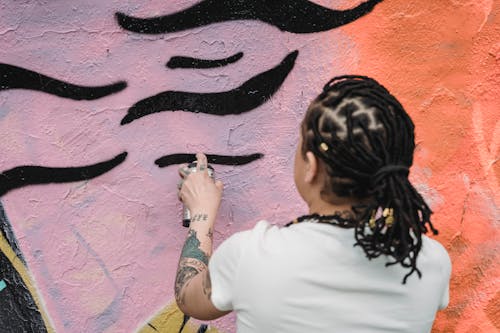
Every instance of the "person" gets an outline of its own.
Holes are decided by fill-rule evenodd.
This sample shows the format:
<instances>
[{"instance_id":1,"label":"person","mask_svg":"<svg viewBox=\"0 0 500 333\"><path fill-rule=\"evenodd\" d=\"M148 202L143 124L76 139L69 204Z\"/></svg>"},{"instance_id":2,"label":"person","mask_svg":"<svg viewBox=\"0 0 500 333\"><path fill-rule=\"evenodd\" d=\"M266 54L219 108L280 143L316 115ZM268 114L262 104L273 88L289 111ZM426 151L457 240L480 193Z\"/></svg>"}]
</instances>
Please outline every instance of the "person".
<instances>
[{"instance_id":1,"label":"person","mask_svg":"<svg viewBox=\"0 0 500 333\"><path fill-rule=\"evenodd\" d=\"M175 284L176 301L183 312L198 319L207 320L222 316L231 311L236 311L238 332L430 332L437 310L447 307L451 264L446 250L436 241L424 235L427 231L437 232L430 220L431 210L408 179L409 169L413 162L414 144L414 125L400 103L381 85L373 79L362 76L340 76L330 80L309 107L301 124L294 164L294 179L297 190L309 208L309 212L282 227L260 220L252 230L236 233L223 242L212 256L212 237L224 185L208 177L206 156L197 153L197 172L188 173L185 165L180 167L179 199L192 211L192 220L186 241L181 253Z\"/></svg>"}]
</instances>

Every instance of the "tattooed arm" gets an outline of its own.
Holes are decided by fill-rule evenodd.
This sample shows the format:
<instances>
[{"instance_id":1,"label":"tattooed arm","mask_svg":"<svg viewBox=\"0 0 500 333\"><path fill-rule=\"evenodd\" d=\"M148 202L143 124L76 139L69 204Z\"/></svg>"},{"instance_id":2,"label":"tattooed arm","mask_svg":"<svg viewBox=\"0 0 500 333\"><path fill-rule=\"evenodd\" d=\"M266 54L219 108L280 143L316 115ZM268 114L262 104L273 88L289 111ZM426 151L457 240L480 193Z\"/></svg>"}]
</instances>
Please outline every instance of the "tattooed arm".
<instances>
[{"instance_id":1,"label":"tattooed arm","mask_svg":"<svg viewBox=\"0 0 500 333\"><path fill-rule=\"evenodd\" d=\"M198 171L189 175L181 173L184 181L179 193L180 198L191 211L191 222L187 237L180 256L175 282L175 295L178 306L184 313L198 319L205 320L214 319L229 313L217 310L211 301L211 285L208 262L212 253L212 246L213 230L222 192L222 186L220 182L214 183L206 172L206 157L198 153Z\"/></svg>"}]
</instances>

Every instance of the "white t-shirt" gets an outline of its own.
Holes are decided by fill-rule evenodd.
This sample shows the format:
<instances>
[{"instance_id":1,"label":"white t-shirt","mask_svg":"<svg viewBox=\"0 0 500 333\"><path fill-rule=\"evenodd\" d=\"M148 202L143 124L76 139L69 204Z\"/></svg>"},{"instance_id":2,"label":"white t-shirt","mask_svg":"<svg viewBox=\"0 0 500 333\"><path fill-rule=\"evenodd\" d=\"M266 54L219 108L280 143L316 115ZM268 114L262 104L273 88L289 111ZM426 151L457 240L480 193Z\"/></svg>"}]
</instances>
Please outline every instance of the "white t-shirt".
<instances>
[{"instance_id":1,"label":"white t-shirt","mask_svg":"<svg viewBox=\"0 0 500 333\"><path fill-rule=\"evenodd\" d=\"M384 266L388 259L384 257L368 260L360 247L354 247L354 229L345 229L327 224L303 222L286 228L274 226L262 220L253 229L235 234L222 243L214 253L209 263L212 286L212 303L221 311L235 310L237 317L238 333L295 332L299 333L310 332L364 332L375 333L400 332L417 333L430 331L437 310L447 306L449 296L448 292L451 264L447 251L437 242L423 235L423 244L417 260L417 266L423 274L421 279L414 273L402 284L403 277L410 271L400 265Z\"/></svg>"}]
</instances>

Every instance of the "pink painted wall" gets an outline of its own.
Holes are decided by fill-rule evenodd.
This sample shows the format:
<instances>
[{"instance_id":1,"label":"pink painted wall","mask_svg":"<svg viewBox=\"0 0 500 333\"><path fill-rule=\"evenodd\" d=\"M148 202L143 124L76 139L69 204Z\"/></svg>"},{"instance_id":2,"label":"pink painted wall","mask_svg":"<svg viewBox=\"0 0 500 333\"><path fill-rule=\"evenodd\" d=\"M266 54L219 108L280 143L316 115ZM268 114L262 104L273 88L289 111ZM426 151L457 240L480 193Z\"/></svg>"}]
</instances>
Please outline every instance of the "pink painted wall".
<instances>
[{"instance_id":1,"label":"pink painted wall","mask_svg":"<svg viewBox=\"0 0 500 333\"><path fill-rule=\"evenodd\" d=\"M180 224L181 208L176 196L177 166L159 168L153 161L166 154L202 152L223 155L265 154L263 158L242 166L215 166L217 176L226 184L216 242L265 218L282 224L305 211L293 187L292 164L299 122L309 102L329 78L337 74L358 73L375 77L399 97L417 124L418 150L411 176L435 210L435 223L441 234L437 237L449 249L454 265L450 306L438 319L435 332L492 332L500 326L493 313L498 310L498 228L499 178L498 153L500 132L496 100L499 84L498 3L486 0L461 4L450 1L391 1L379 3L372 13L344 27L316 33L295 34L258 21L247 20L219 23L184 31L153 35L137 34L120 28L114 16L117 11L142 18L174 13L199 1L93 1L2 3L0 7L0 62L18 66L78 85L100 86L126 80L126 89L101 99L77 101L23 88L0 91L0 172L22 165L72 167L97 163L127 151L126 161L109 172L88 181L20 187L0 198L47 313L56 332L131 332L145 324L160 309L173 302L173 282L177 261L186 231ZM218 92L231 90L257 75L276 66L295 49L299 51L294 67L275 95L258 108L239 115L218 116L186 112L159 112L120 126L128 108L140 100L167 90L198 92ZM209 59L225 58L242 51L245 55L233 65L209 69L170 69L164 66L171 57L178 55ZM353 7L353 2L320 0L315 3L337 9ZM213 324L222 331L233 329L231 317Z\"/></svg>"}]
</instances>

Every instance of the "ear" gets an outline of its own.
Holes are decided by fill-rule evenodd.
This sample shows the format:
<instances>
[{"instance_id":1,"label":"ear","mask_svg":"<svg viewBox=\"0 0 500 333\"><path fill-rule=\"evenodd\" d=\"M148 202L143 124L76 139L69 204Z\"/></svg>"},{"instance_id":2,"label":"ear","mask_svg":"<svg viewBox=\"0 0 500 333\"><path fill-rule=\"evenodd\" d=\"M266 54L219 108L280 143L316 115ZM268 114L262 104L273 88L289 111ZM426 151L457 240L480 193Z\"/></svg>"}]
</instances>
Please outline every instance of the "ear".
<instances>
[{"instance_id":1,"label":"ear","mask_svg":"<svg viewBox=\"0 0 500 333\"><path fill-rule=\"evenodd\" d=\"M311 151L307 151L306 154L306 165L305 182L307 183L311 183L315 180L318 173L318 162L317 158Z\"/></svg>"}]
</instances>

